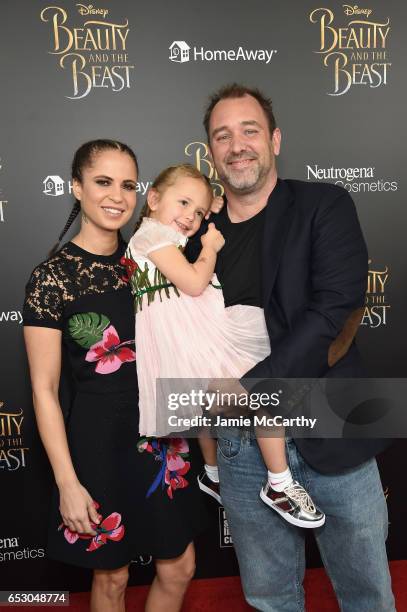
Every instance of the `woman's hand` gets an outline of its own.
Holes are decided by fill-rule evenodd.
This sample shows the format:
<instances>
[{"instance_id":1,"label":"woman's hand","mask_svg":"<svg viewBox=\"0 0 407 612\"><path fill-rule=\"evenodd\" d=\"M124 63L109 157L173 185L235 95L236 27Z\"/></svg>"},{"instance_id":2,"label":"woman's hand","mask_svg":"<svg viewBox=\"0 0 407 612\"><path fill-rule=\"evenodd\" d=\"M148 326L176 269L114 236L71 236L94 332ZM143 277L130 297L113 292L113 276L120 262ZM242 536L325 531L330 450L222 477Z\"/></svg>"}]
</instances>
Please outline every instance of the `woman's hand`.
<instances>
[{"instance_id":1,"label":"woman's hand","mask_svg":"<svg viewBox=\"0 0 407 612\"><path fill-rule=\"evenodd\" d=\"M101 518L96 509L92 498L84 487L78 481L71 483L60 486L60 512L64 523L70 530L81 534L84 533L92 535L97 535L90 523L99 524Z\"/></svg>"},{"instance_id":2,"label":"woman's hand","mask_svg":"<svg viewBox=\"0 0 407 612\"><path fill-rule=\"evenodd\" d=\"M212 212L213 213L219 213L222 209L224 205L224 200L222 196L215 196L212 201L211 205L206 215L205 214L205 219L208 220Z\"/></svg>"},{"instance_id":3,"label":"woman's hand","mask_svg":"<svg viewBox=\"0 0 407 612\"><path fill-rule=\"evenodd\" d=\"M208 228L206 233L201 236L201 242L203 247L212 248L217 254L221 250L225 243L223 236L220 231L216 229L214 223L209 223Z\"/></svg>"}]
</instances>

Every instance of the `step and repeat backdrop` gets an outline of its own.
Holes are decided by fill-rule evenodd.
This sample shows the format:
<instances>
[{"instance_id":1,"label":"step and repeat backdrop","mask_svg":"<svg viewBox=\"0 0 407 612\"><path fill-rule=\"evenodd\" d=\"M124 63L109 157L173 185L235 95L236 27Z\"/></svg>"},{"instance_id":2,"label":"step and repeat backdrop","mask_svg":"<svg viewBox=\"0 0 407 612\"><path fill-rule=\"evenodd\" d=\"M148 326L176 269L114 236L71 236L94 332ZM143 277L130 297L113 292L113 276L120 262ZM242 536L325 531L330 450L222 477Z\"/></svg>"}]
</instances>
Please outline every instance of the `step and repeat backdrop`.
<instances>
[{"instance_id":1,"label":"step and repeat backdrop","mask_svg":"<svg viewBox=\"0 0 407 612\"><path fill-rule=\"evenodd\" d=\"M98 0L93 4L59 0L54 2L2 0L0 8L1 109L0 114L0 188L1 292L0 315L0 568L2 588L65 588L75 591L89 588L90 572L47 561L44 550L52 477L35 427L22 330L23 288L33 267L45 258L66 220L72 205L70 161L79 144L93 138L117 138L133 147L139 158L138 211L156 174L167 165L189 161L209 176L217 193L222 189L209 157L201 118L208 95L222 84L235 81L258 87L273 99L276 118L284 136L278 169L281 177L337 183L349 191L356 204L369 249L370 265L365 308L358 341L372 376L406 376L405 342L407 325L406 239L405 100L407 6L394 0L364 2L360 5L298 0L207 1L193 0L162 1ZM407 470L406 445L400 440L379 460L389 511L389 558L407 558L404 482L399 476ZM197 544L198 577L234 575L238 570L224 510L208 499L212 527ZM154 571L151 557L134 558L131 573L131 584L149 583ZM309 540L309 565L321 564L314 544Z\"/></svg>"}]
</instances>

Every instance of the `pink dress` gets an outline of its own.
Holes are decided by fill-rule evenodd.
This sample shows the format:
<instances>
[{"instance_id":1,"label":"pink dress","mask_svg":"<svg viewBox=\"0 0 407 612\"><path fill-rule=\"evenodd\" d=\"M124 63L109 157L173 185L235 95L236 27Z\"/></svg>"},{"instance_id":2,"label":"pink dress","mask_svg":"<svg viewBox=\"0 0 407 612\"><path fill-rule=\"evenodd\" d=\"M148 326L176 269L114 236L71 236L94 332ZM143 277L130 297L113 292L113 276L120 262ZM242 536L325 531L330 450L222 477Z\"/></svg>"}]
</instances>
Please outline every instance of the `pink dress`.
<instances>
[{"instance_id":1,"label":"pink dress","mask_svg":"<svg viewBox=\"0 0 407 612\"><path fill-rule=\"evenodd\" d=\"M139 229L130 240L126 256L133 261L130 281L136 313L136 357L139 389L140 435L161 437L187 428L168 425L168 418L171 414L167 402L157 401L169 387L163 379L183 379L176 383L177 392L206 387L203 379L224 378L239 378L271 352L263 310L253 306L238 305L225 308L222 291L215 273L211 282L199 297L192 297L178 290L164 277L149 258L150 253L165 246L174 245L183 250L188 238L172 228L150 218L144 218ZM182 419L202 415L202 406L178 406L175 415Z\"/></svg>"}]
</instances>

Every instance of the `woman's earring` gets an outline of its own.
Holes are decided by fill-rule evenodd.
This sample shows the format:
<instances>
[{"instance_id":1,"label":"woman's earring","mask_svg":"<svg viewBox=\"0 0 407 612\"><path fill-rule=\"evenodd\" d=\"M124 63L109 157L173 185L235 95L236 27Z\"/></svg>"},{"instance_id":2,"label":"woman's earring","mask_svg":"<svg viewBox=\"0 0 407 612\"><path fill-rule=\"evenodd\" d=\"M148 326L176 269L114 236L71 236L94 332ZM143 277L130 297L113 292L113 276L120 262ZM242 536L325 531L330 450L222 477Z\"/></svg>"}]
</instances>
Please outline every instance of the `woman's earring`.
<instances>
[{"instance_id":1,"label":"woman's earring","mask_svg":"<svg viewBox=\"0 0 407 612\"><path fill-rule=\"evenodd\" d=\"M88 218L85 212L82 209L82 220L86 223L88 223Z\"/></svg>"}]
</instances>

